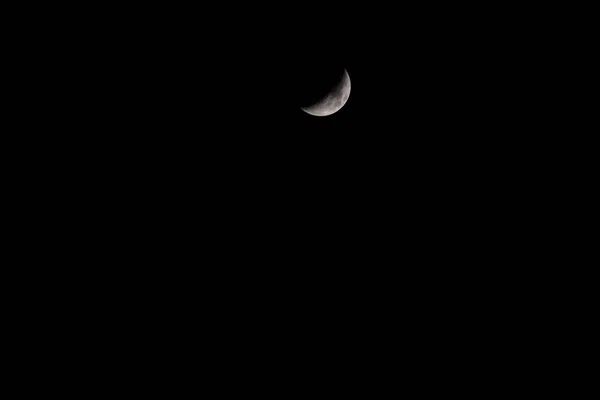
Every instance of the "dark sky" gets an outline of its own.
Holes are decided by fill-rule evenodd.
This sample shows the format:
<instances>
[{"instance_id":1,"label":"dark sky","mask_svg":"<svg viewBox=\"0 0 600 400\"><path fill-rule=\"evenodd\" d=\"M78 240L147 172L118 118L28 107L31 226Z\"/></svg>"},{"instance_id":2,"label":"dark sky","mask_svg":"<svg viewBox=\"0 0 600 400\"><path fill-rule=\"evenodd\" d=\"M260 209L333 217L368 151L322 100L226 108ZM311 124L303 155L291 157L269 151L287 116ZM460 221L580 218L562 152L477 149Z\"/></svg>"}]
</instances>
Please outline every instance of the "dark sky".
<instances>
[{"instance_id":1,"label":"dark sky","mask_svg":"<svg viewBox=\"0 0 600 400\"><path fill-rule=\"evenodd\" d=\"M318 132L327 132L328 137L359 135L367 146L373 140L419 140L426 136L438 135L444 140L457 130L465 134L481 129L495 129L501 121L503 111L512 112L507 96L515 85L515 71L522 66L506 57L510 28L500 28L498 11L452 6L404 6L385 8L349 6L303 11L299 6L263 9L254 5L232 12L209 10L174 10L172 18L163 17L164 24L149 23L151 29L141 29L124 52L128 56L139 52L141 61L130 72L136 95L141 97L151 114L140 119L151 124L155 118L177 132L180 128L210 130L223 129L244 136L267 136L281 130L279 137L294 137L294 133L306 138ZM321 64L325 68L339 67L348 69L352 82L352 92L349 102L339 113L327 118L311 118L299 110L297 92Z\"/></svg>"},{"instance_id":2,"label":"dark sky","mask_svg":"<svg viewBox=\"0 0 600 400\"><path fill-rule=\"evenodd\" d=\"M234 277L237 268L252 276L270 262L278 267L264 282L287 270L292 281L312 267L316 272L310 280L323 283L323 270L330 270L329 286L363 296L365 279L374 282L370 290L388 304L383 295L414 290L414 280L403 279L412 272L423 274L422 291L407 306L429 299L437 287L456 292L448 277L465 283L497 261L503 269L489 272L493 282L510 266L518 267L523 259L506 252L506 248L528 246L535 238L534 227L552 223L553 210L543 212L544 200L530 195L541 182L553 179L539 159L551 134L537 124L544 119L538 93L540 72L527 62L540 43L524 41L497 9L457 8L455 4L410 6L395 3L386 8L347 4L331 12L295 4L284 10L248 2L247 6L226 3L222 12L210 8L166 10L163 3L147 16L138 10L124 18L126 32L104 25L99 40L104 50L86 41L80 48L92 50L88 61L77 50L68 69L78 90L62 110L74 131L60 143L61 124L37 132L67 155L49 150L52 163L63 162L67 173L50 176L52 184L68 175L69 197L56 190L40 193L36 198L55 198L69 209L86 229L106 228L97 242L102 254L106 245L130 248L131 258L114 257L111 261L138 263L141 255L156 261L155 252L164 252L159 277L177 263L195 270L212 269ZM353 88L346 106L331 117L315 118L301 111L296 94L304 88L307 70L317 74L319 67L347 69ZM201 261L190 264L182 259L189 251ZM400 287L387 271L404 275ZM396 286L387 292L380 290L382 281ZM255 286L240 278L240 284L255 292ZM476 267L471 272L461 267L471 261ZM350 274L358 284L344 285ZM206 252L217 256L204 262ZM287 268L295 262L302 268ZM287 285L275 283L284 292ZM50 210L62 219L61 211ZM478 303L479 296L467 300Z\"/></svg>"},{"instance_id":3,"label":"dark sky","mask_svg":"<svg viewBox=\"0 0 600 400\"><path fill-rule=\"evenodd\" d=\"M223 117L225 124L235 130L254 130L251 136L274 135L273 142L290 139L314 149L325 146L348 146L361 151L381 147L380 152L413 146L418 151L437 146L456 153L463 152L466 143L482 139L481 130L491 137L508 122L506 117L523 111L511 108L524 99L510 99L515 83L514 69L521 67L507 59L501 40L506 40L505 31L492 28L494 20L483 10L477 20L472 12L466 14L460 9L401 7L396 10L351 9L344 12L314 13L301 17L257 23L257 28L242 37L234 35L223 44L217 40L211 47L207 61L215 74L207 77L209 92L216 95L219 101L211 105L211 97L202 100L210 111ZM296 94L311 72L317 71L320 64L325 69L334 66L348 69L352 83L352 93L349 101L341 111L327 118L314 118L300 111ZM213 50L220 56L214 59Z\"/></svg>"},{"instance_id":4,"label":"dark sky","mask_svg":"<svg viewBox=\"0 0 600 400\"><path fill-rule=\"evenodd\" d=\"M302 16L303 3L282 11L250 2L242 9L232 3L220 14L209 8L173 10L170 16L162 3L148 18L137 11L124 21L130 32L116 31L111 42L105 38L115 27L102 26L103 53L87 42L80 47L94 50L87 61L77 51L68 73L84 70L74 84L85 96L69 98L69 107L60 108L75 129L65 138L61 124L36 132L61 152L48 147L51 164L63 162L66 173L50 173L50 186L68 177L68 195L54 187L35 195L36 211L47 198L56 201L77 219L74 228L63 222L62 208L46 207L60 221L55 225L98 247L84 258L106 257L119 274L100 274L122 284L121 271L138 264L126 291L133 293L137 310L150 297L169 298L167 286L182 296L181 283L189 282L188 294L216 291L202 307L212 309L224 299L246 306L259 294L267 293L265 302L282 308L268 320L297 315L286 305L285 296L272 295L261 287L288 293L293 282L309 282L295 298L300 305L316 300L310 288L317 284L335 295L334 307L315 306L333 322L343 309L359 332L376 325L356 317L356 312L394 323L421 327L421 321L434 320L433 336L454 326L421 309L429 302L436 311L445 306L451 319L465 306L448 306L450 300L461 296L466 304L481 306L469 319L479 324L481 315L495 315L480 298L503 277L526 288L540 284L537 278L523 285L522 273L506 273L527 263L539 264L538 253L526 259L514 253L532 246L538 228L552 225L555 210L547 210L547 199L532 195L541 182L554 180L546 164L538 162L540 153L556 160L560 154L544 152L550 133L537 124L544 117L535 95L540 72L526 61L539 45L510 37L513 30L495 10L457 9L455 5L410 7L392 2L388 9L365 6L361 1L330 13L316 9ZM353 88L347 104L335 115L318 119L301 111L297 95L320 65L347 69ZM220 287L215 279L192 276L201 270L223 275ZM403 323L405 311L421 316L417 323ZM176 311L181 304L198 304L174 295ZM150 288L151 296L136 296L138 287ZM494 300L502 302L508 296L504 286ZM237 334L253 327L250 323L230 330ZM124 249L127 256L111 253L111 248ZM149 275L160 282L156 285L144 282ZM248 307L249 316L265 307ZM65 247L76 248L77 244L66 240ZM151 264L158 265L154 273L147 272ZM85 233L97 230L98 239Z\"/></svg>"},{"instance_id":5,"label":"dark sky","mask_svg":"<svg viewBox=\"0 0 600 400\"><path fill-rule=\"evenodd\" d=\"M537 142L528 119L521 118L533 110L531 78L535 71L528 71L520 55L530 51L528 44L515 45L507 30L500 25L501 18L489 10L406 6L390 9L346 9L302 15L301 10L246 10L221 15L203 14L201 20L181 12L161 30L155 24L123 51L136 62L113 67L126 78L113 94L118 112L125 117L114 134L125 158L131 158L152 181L156 175L147 171L162 171L168 184L176 188L178 182L207 188L218 185L229 200L238 199L263 207L298 207L309 204L327 214L328 210L356 210L388 213L405 210L408 219L431 218L435 215L453 218L477 208L489 207L507 192L497 188L520 177L518 172ZM319 66L346 68L352 81L352 93L345 107L330 117L316 118L301 111L297 96L308 71L317 71Z\"/></svg>"}]
</instances>

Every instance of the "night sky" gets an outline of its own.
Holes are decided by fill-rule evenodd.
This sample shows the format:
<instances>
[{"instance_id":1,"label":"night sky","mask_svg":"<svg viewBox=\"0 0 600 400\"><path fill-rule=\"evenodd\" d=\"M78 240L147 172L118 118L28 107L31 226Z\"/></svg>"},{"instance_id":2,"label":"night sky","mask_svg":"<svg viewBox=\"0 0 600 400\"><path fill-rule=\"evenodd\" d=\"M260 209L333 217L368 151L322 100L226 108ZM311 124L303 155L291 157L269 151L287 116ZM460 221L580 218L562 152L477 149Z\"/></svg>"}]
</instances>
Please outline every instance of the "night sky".
<instances>
[{"instance_id":1,"label":"night sky","mask_svg":"<svg viewBox=\"0 0 600 400\"><path fill-rule=\"evenodd\" d=\"M512 10L508 21L497 7L391 3L386 8L359 2L329 9L295 2L275 5L220 3L220 11L208 4L185 6L161 4L137 7L128 14L120 9L101 21L97 42L84 37L67 62L52 53L38 65L56 65L75 88L64 91L62 76L50 76L57 89L44 94L59 106L48 113L67 117L58 122L33 114L26 118L40 120L43 128L18 134L45 154L34 175L47 175L47 188L25 178L20 185L35 188L29 210L12 212L33 237L50 237L51 252L32 245L24 254L35 253L47 260L74 262L77 269L56 274L62 282L86 292L92 282L100 287L95 303L114 302L123 323L110 312L90 310L78 295L65 297L69 303L82 304L82 312L64 314L79 324L79 315L91 315L93 332L98 313L111 322L99 332L128 348L137 343L146 358L156 356L144 342L151 332L171 332L178 340L157 339L156 343L182 343L180 332L193 337L194 349L215 348L223 362L233 365L222 348L253 363L264 355L246 357L235 349L240 346L263 352L262 341L276 347L280 358L287 348L326 350L308 360L310 367L332 356L331 348L339 348L340 360L361 360L357 347L390 360L390 349L412 349L422 364L438 366L424 349L450 363L464 359L462 341L472 346L478 336L483 344L474 348L479 358L489 348L512 348L508 337L527 346L538 339L522 340L523 327L537 316L547 298L531 294L531 306L523 308L516 293L548 286L534 270L529 281L522 270L531 266L547 269L540 256L555 254L539 231L554 232L554 203L563 189L554 185L564 163L559 151L547 151L548 143L563 144L564 131L551 135L549 111L537 100L552 89L538 64L528 62L540 45L536 38L526 41L515 26L522 10ZM347 69L353 89L343 109L328 117L315 117L301 111L301 102L313 86L326 85L326 74ZM505 303L512 301L523 318L507 330L501 318L516 321ZM139 335L125 328L147 314ZM121 285L128 301L121 301L111 288ZM436 346L461 352L448 358ZM226 343L221 347L206 337L212 334ZM37 213L49 214L52 220L36 219ZM488 332L499 332L499 339L488 339ZM189 355L188 348L174 353ZM30 161L24 157L15 168Z\"/></svg>"},{"instance_id":2,"label":"night sky","mask_svg":"<svg viewBox=\"0 0 600 400\"><path fill-rule=\"evenodd\" d=\"M532 110L529 77L533 75L515 54L526 53L522 46L506 49L510 40L495 14L481 9L477 18L457 8L402 6L393 10L347 8L305 15L300 10L243 10L212 25L178 13L163 31L155 27L123 52L136 61L118 71L128 77L115 93L120 114L125 116L113 134L122 158L135 165L150 185L165 185L164 192L183 190L189 203L207 198L233 215L278 216L317 223L332 219L339 226L379 224L410 226L423 232L434 223L449 229L460 225L459 221L494 210L495 219L508 212L497 204L510 202L508 191L499 189L508 183L527 185L519 173L536 140L521 117ZM324 70L347 69L352 83L351 97L342 109L329 117L314 117L300 110L300 97L312 81L318 81L321 66ZM204 15L205 20L220 17ZM253 12L249 18L242 11Z\"/></svg>"},{"instance_id":3,"label":"night sky","mask_svg":"<svg viewBox=\"0 0 600 400\"><path fill-rule=\"evenodd\" d=\"M520 270L527 263L543 266L532 243L540 237L536 232L554 223L547 199L535 194L538 187L555 179L539 154L555 159L559 156L543 148L552 136L537 123L544 119L535 82L540 74L526 60L536 46L507 36L510 30L484 10L468 13L452 7L391 5L389 10L364 7L302 14L297 4L289 10L259 9L252 3L243 10L232 5L220 15L208 10L173 10L171 17L159 6L150 18L124 19L132 31L115 36L111 47L102 36L106 57L95 50L87 61L76 55L83 76L74 83L87 95L70 99L78 107L62 109L75 129L60 143L48 128L40 133L67 155L48 151L49 157L63 164L65 172L49 176L53 187L34 198L54 198L77 220L71 234L97 247L85 257L104 255L100 276L107 265L119 271L107 279L124 285L136 307L119 308L128 321L144 307L155 325L157 310L196 324L196 313L204 331L204 309L215 310L221 321L237 321L234 313L220 312L219 307L243 310L251 321L228 331L237 335L253 329L257 314L266 309L265 319L279 326L274 333L317 325L310 334L321 341L322 327L346 317L349 323L331 342L352 332L372 331L375 337L366 343L380 343L379 332L396 332L375 323L396 324L422 338L422 329L431 335L426 346L439 341L439 333L454 329L457 312L472 307L475 311L465 317L481 331L481 316L491 317L489 331L498 329L493 306L515 295L501 279L527 287L539 286L538 276L528 284ZM327 117L314 117L300 110L301 100L314 82L320 83L324 72L346 69L353 84L349 100L339 112ZM61 179L68 188L68 196L54 187ZM48 210L63 225L61 208ZM348 357L354 357L352 343L342 348ZM520 257L521 249L531 249L529 258ZM306 310L306 324L295 310ZM154 296L160 307L145 305ZM527 310L526 320L537 311L536 307ZM136 296L139 287L152 293ZM78 247L67 240L60 247ZM404 346L401 335L391 340ZM165 298L177 303L164 307ZM281 329L281 319L291 320ZM481 301L487 294L494 302Z\"/></svg>"}]
</instances>

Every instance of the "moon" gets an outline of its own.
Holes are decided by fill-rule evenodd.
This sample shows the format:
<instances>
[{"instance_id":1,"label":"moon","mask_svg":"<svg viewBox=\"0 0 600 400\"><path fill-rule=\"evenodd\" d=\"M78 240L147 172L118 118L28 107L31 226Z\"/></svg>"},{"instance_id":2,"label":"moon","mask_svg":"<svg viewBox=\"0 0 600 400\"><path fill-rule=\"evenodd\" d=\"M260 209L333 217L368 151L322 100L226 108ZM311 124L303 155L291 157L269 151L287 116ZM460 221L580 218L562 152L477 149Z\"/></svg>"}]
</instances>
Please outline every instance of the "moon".
<instances>
[{"instance_id":1,"label":"moon","mask_svg":"<svg viewBox=\"0 0 600 400\"><path fill-rule=\"evenodd\" d=\"M345 69L343 75L340 81L332 88L330 92L321 99L312 105L301 108L304 112L314 116L328 116L337 112L345 105L349 97L351 89L350 77Z\"/></svg>"}]
</instances>

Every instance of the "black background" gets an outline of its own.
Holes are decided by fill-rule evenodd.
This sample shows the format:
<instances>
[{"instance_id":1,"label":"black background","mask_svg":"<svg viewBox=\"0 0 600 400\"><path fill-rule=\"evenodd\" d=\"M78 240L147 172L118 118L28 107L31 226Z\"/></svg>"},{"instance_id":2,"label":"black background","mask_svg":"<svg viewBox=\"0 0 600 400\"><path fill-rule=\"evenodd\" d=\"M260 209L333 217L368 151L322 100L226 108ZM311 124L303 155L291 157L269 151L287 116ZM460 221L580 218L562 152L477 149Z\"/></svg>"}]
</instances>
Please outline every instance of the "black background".
<instances>
[{"instance_id":1,"label":"black background","mask_svg":"<svg viewBox=\"0 0 600 400\"><path fill-rule=\"evenodd\" d=\"M393 323L430 346L455 328L458 337L469 324L497 333L497 315L515 317L505 305L512 300L526 321L541 313L536 305L526 309L516 300L538 285L547 274L524 266L539 265L539 254L555 254L539 231L552 231L553 212L538 189L556 176L544 159L561 157L545 150L558 137L547 127L554 121L541 100L552 88L541 64L530 61L541 45L534 35L522 35L528 16L522 9L503 10L438 5L313 9L226 5L227 11L207 6L180 9L148 6L112 12L89 36L67 31L79 44L67 49L69 63L57 51L40 62L62 68L55 90L47 93L54 106L39 140L32 135L52 167L34 170L40 182L23 181L37 191L28 208L40 214L33 233L49 243L48 248L26 251L79 266L60 279L87 293L92 285L100 286L100 309L109 298L124 321L171 319L205 323L211 313L222 320L242 321L237 314L249 318L234 329L219 323L228 334L248 331L265 320L297 332L297 324L339 325L332 342L350 332L372 331L379 341L381 331L394 333ZM317 119L301 111L297 95L319 74L319 66L347 68L353 88L346 106L332 116ZM80 295L67 301L81 304Z\"/></svg>"},{"instance_id":2,"label":"black background","mask_svg":"<svg viewBox=\"0 0 600 400\"><path fill-rule=\"evenodd\" d=\"M527 10L445 6L401 6L392 8L336 6L303 12L301 7L246 6L226 10L198 7L183 9L147 7L120 12L118 19L92 39L85 37L76 71L82 76L80 92L94 95L93 102L79 101L76 127L91 133L79 139L77 155L94 166L81 181L93 183L98 176L108 187L103 192L121 215L133 215L131 227L183 224L176 232L185 233L201 220L225 236L235 230L238 240L255 240L259 232L281 239L286 231L307 240L321 237L323 243L369 241L381 246L403 240L427 247L433 242L456 248L455 242L487 241L487 234L512 235L504 230L531 205L522 199L546 178L536 170L540 150L553 136L536 128L540 118L549 118L538 100L546 90L544 70L530 60L541 45L527 34ZM320 68L346 68L353 84L348 103L335 115L319 119L300 110L302 91L319 76Z\"/></svg>"},{"instance_id":3,"label":"black background","mask_svg":"<svg viewBox=\"0 0 600 400\"><path fill-rule=\"evenodd\" d=\"M498 10L449 7L352 8L348 6L303 13L297 9L242 9L231 14L208 9L174 10L171 19L164 16L159 20L137 27L137 34L120 41L118 49L124 53L111 58L115 87L105 100L122 108L118 114L124 120L115 128L127 130L125 137L138 134L154 138L176 152L180 140L189 142L186 151L214 144L216 152L243 148L249 157L261 155L282 155L291 161L294 150L306 154L326 154L330 160L345 154L374 161L389 159L428 158L428 164L465 156L489 158L489 151L513 144L512 149L523 147L521 130L526 128L538 105L527 102L535 86L526 60L533 47L518 40L513 27L506 27ZM352 95L347 105L338 113L328 118L314 118L300 111L300 93L324 68L347 68L352 80Z\"/></svg>"},{"instance_id":4,"label":"black background","mask_svg":"<svg viewBox=\"0 0 600 400\"><path fill-rule=\"evenodd\" d=\"M51 293L34 307L46 306L50 321L32 332L52 331L69 341L75 336L120 360L128 350L137 361L158 357L157 344L194 343L216 350L222 362L231 363L221 348L239 357L243 348L262 351L264 342L279 349L300 348L312 366L329 354L353 368L352 360L399 350L403 361L409 349L426 368L444 357L443 371L456 370L454 360L465 360L465 348L473 349L475 365L492 358L486 350L499 349L512 365L535 347L553 326L538 332L527 327L546 317L553 322L560 305L550 304L548 298L566 296L552 280L561 280L564 272L539 261L542 255L557 260L554 242L544 240L556 230L552 199L560 199L562 189L542 190L559 176L563 153L549 150L561 135L544 98L554 90L543 63L532 62L543 43L536 32L524 36L532 16L527 10L429 5L417 6L311 8L304 4L281 8L226 4L223 11L210 6L179 8L145 4L132 10L110 9L88 36L76 28L48 46L53 50L39 60L46 81L54 85L38 103L51 106L47 115L30 114L23 121L40 120L42 128L20 135L42 154L35 164L24 158L10 168L32 168L32 178L19 180L25 212L14 212L25 235L46 246L27 240L20 257L42 257L43 274L25 267L27 289L35 283ZM347 68L353 88L347 105L331 117L315 118L299 110L298 95L319 71L319 66ZM58 314L77 327L65 335ZM59 296L66 304L55 307L50 300ZM359 362L359 366L388 365L380 362ZM57 48L75 42L61 53ZM264 359L263 353L246 359ZM88 333L101 336L87 341ZM149 344L156 332L162 337ZM90 21L79 15L82 26ZM549 354L543 343L540 353Z\"/></svg>"}]
</instances>

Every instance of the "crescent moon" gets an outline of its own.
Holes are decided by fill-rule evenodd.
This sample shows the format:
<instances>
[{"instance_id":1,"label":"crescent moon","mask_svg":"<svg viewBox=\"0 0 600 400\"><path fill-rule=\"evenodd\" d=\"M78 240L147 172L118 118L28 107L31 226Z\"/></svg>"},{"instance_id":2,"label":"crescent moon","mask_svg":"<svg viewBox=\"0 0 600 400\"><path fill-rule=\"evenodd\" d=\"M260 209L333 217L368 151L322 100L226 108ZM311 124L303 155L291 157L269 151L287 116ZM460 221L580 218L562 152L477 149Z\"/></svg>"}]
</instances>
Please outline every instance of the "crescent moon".
<instances>
[{"instance_id":1,"label":"crescent moon","mask_svg":"<svg viewBox=\"0 0 600 400\"><path fill-rule=\"evenodd\" d=\"M345 69L344 73L339 83L333 87L331 91L320 100L310 106L302 108L301 109L307 113L314 116L327 116L333 114L341 109L346 103L349 97L351 89L350 77Z\"/></svg>"}]
</instances>

